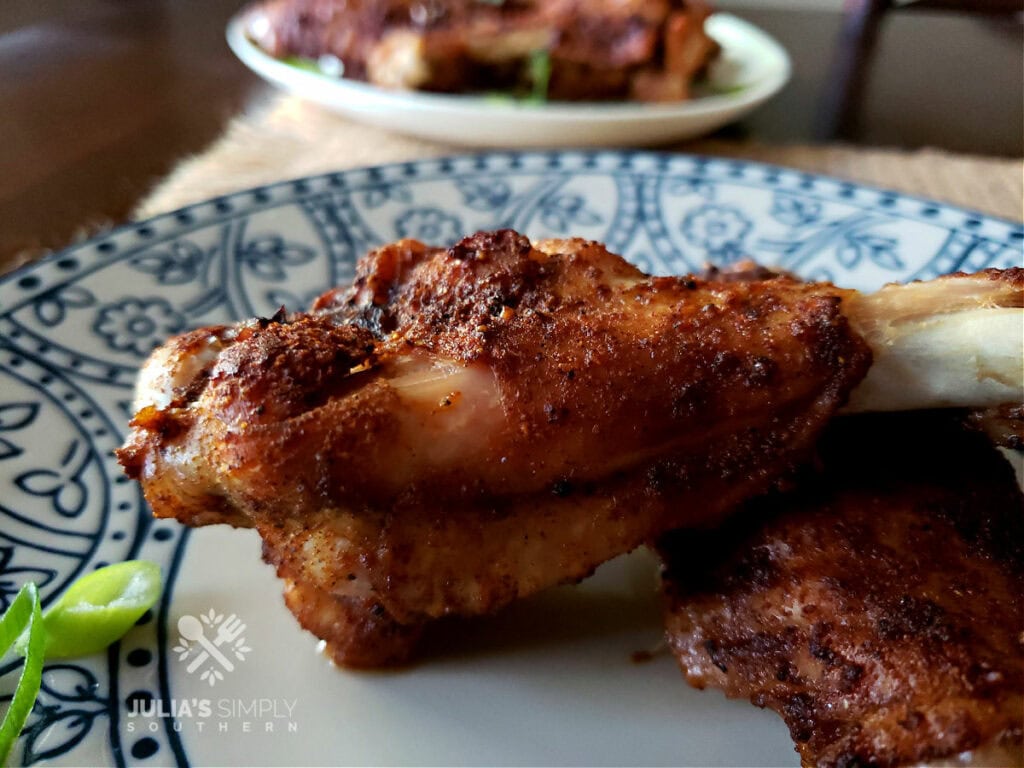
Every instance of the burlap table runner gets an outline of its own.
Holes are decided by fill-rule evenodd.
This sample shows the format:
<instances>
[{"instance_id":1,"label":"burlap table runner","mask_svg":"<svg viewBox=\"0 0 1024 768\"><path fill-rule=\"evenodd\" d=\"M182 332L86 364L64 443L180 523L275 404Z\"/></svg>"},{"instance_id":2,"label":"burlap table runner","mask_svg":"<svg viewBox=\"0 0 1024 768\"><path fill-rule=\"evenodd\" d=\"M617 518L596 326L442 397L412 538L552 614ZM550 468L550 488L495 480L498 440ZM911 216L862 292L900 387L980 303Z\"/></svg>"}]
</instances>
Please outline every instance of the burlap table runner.
<instances>
[{"instance_id":1,"label":"burlap table runner","mask_svg":"<svg viewBox=\"0 0 1024 768\"><path fill-rule=\"evenodd\" d=\"M418 140L359 125L295 97L276 94L257 107L233 119L222 137L205 152L181 163L136 209L136 218L144 218L211 197L280 180L353 167L460 153L466 149ZM1024 219L1024 161L959 155L931 149L912 152L833 145L819 146L778 146L711 140L678 145L670 150L757 160L827 174L947 202L1018 221Z\"/></svg>"}]
</instances>

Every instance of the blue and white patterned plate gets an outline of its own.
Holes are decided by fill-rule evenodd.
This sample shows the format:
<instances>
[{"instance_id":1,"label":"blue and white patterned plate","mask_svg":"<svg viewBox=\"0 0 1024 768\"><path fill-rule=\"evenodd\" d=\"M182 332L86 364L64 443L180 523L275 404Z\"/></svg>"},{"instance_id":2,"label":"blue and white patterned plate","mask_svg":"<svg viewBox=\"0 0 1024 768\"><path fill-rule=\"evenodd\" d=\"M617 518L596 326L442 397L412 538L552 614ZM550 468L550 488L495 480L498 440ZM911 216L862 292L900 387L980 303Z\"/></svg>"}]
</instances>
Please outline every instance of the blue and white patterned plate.
<instances>
[{"instance_id":1,"label":"blue and white patterned plate","mask_svg":"<svg viewBox=\"0 0 1024 768\"><path fill-rule=\"evenodd\" d=\"M159 562L168 580L159 608L106 655L47 666L43 692L13 758L27 764L373 764L795 765L797 761L781 721L750 706L688 689L666 654L636 666L630 653L656 645L660 632L650 559L642 553L612 562L582 586L551 591L448 639L429 664L399 673L355 674L332 669L282 606L279 588L252 533L215 528L190 532L169 521L151 521L136 485L125 480L111 453L125 435L135 370L155 344L186 328L303 307L321 290L351 278L354 261L370 247L403 236L441 244L478 229L512 226L534 237L576 235L602 240L650 272L677 273L750 255L812 277L868 290L888 281L1022 264L1022 226L932 202L769 166L688 156L572 152L470 156L350 171L249 190L116 230L0 280L0 608L27 579L37 581L48 604L70 580L105 563L141 556ZM193 615L228 666L178 632L178 619ZM0 687L14 684L7 664Z\"/></svg>"}]
</instances>

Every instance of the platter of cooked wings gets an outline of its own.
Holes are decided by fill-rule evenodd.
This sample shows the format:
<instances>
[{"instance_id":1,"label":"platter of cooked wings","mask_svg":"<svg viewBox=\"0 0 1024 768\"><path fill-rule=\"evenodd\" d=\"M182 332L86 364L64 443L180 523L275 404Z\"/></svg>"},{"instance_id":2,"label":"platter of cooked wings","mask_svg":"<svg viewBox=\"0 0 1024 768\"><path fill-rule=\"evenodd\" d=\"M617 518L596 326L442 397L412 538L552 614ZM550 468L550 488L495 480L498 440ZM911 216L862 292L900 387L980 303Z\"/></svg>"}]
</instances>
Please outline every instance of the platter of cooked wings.
<instances>
[{"instance_id":1,"label":"platter of cooked wings","mask_svg":"<svg viewBox=\"0 0 1024 768\"><path fill-rule=\"evenodd\" d=\"M158 561L167 577L163 601L107 656L53 665L15 755L26 761L210 764L1007 765L1022 759L1024 511L1020 482L1024 388L1024 233L1020 225L886 191L752 163L640 153L575 152L468 156L349 171L249 190L114 231L0 281L0 471L0 597L31 578L50 596L80 572L130 557Z\"/></svg>"},{"instance_id":2,"label":"platter of cooked wings","mask_svg":"<svg viewBox=\"0 0 1024 768\"><path fill-rule=\"evenodd\" d=\"M620 146L651 145L703 135L746 114L776 94L790 78L791 64L786 51L765 32L735 15L716 11L700 0L608 1L581 3L574 0L497 2L486 0L390 0L383 2L332 0L262 0L243 9L227 27L228 44L243 63L273 85L364 123L442 142L487 147Z\"/></svg>"}]
</instances>

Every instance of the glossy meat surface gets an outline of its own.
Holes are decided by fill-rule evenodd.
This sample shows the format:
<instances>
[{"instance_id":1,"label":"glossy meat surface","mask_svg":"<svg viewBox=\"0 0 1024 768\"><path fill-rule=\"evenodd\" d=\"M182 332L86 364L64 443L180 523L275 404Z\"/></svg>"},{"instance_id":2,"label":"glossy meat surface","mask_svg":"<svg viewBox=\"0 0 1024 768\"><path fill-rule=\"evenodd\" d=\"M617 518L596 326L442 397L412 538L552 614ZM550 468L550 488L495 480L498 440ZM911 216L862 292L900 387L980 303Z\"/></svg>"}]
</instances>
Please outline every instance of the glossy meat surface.
<instances>
[{"instance_id":1,"label":"glossy meat surface","mask_svg":"<svg viewBox=\"0 0 1024 768\"><path fill-rule=\"evenodd\" d=\"M129 474L140 479L154 514L194 525L222 522L257 527L265 542L265 556L291 584L289 603L304 625L327 639L339 662L366 665L398 659L396 637L414 638L416 625L446 614L480 614L551 585L581 579L601 563L673 527L715 523L741 500L765 491L807 457L820 430L865 373L871 355L840 313L840 290L781 278L746 283L648 277L596 243L574 240L537 243L505 230L478 234L445 251L406 240L373 252L361 262L355 286L326 293L313 312L193 332L168 342L143 370L133 431L119 455ZM387 635L389 651L373 659L373 633ZM309 605L339 599L335 617Z\"/></svg>"},{"instance_id":2,"label":"glossy meat surface","mask_svg":"<svg viewBox=\"0 0 1024 768\"><path fill-rule=\"evenodd\" d=\"M801 479L796 491L751 503L736 520L713 532L676 532L662 539L667 637L689 682L696 687L714 687L777 711L788 725L804 765L826 767L964 764L1002 766L1021 765L1024 703L1024 502L1011 467L981 434L966 429L949 417L925 413L850 418L829 428L821 447L821 474Z\"/></svg>"}]
</instances>

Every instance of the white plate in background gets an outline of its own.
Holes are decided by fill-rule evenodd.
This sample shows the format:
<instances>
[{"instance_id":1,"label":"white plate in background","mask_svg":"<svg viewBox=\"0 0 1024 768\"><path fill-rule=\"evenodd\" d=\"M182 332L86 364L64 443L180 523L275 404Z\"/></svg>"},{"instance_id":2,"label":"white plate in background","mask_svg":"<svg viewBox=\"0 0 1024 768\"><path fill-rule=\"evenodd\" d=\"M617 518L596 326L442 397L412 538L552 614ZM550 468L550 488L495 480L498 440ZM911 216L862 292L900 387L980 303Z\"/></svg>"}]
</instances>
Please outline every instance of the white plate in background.
<instances>
[{"instance_id":1,"label":"white plate in background","mask_svg":"<svg viewBox=\"0 0 1024 768\"><path fill-rule=\"evenodd\" d=\"M484 96L439 94L384 89L364 82L334 77L297 67L268 55L246 35L245 10L229 23L226 34L230 47L246 66L274 85L361 122L402 133L446 143L485 147L645 146L701 136L744 116L779 91L791 76L789 55L775 40L755 26L731 14L717 13L708 18L705 29L722 47L720 58L711 67L708 82L700 87L705 94L683 102L656 104L633 102L551 102L540 104L498 101Z\"/></svg>"}]
</instances>

